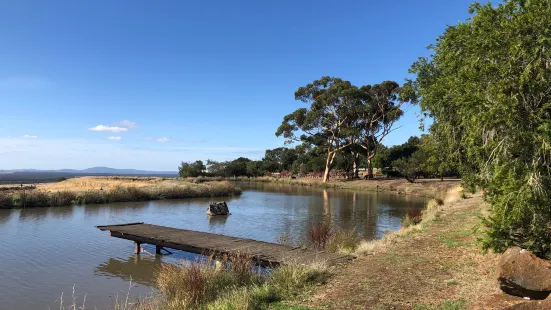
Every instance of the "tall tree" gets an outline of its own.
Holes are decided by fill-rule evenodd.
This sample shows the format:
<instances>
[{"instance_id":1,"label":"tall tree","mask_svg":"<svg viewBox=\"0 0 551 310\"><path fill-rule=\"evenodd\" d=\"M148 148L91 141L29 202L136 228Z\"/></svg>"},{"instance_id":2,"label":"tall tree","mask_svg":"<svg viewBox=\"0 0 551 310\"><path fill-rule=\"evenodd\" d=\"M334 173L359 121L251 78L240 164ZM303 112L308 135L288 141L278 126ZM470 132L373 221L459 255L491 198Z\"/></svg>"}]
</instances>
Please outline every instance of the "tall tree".
<instances>
[{"instance_id":1,"label":"tall tree","mask_svg":"<svg viewBox=\"0 0 551 310\"><path fill-rule=\"evenodd\" d=\"M491 205L491 215L486 222L488 228L484 242L484 248L502 251L514 244L533 251L540 256L549 256L551 252L551 128L551 2L547 0L509 0L495 6L475 3L470 7L473 17L468 21L448 28L432 47L432 58L420 58L412 67L411 71L417 75L415 82L420 98L421 108L429 113L435 121L431 130L447 138L456 152L464 182L470 187L481 187L487 190L487 199Z\"/></svg>"},{"instance_id":2,"label":"tall tree","mask_svg":"<svg viewBox=\"0 0 551 310\"><path fill-rule=\"evenodd\" d=\"M184 162L183 161L179 167L179 176L183 178L186 177L196 177L201 176L205 173L206 168L202 161L201 160L197 160L197 161L190 163Z\"/></svg>"},{"instance_id":3,"label":"tall tree","mask_svg":"<svg viewBox=\"0 0 551 310\"><path fill-rule=\"evenodd\" d=\"M288 142L303 142L317 145L323 147L326 152L325 168L323 182L327 181L336 153L354 143L350 137L356 135L355 119L359 102L359 90L349 82L341 79L326 76L298 89L295 93L295 99L310 104L309 108L301 108L286 116L276 132L276 136L284 136Z\"/></svg>"},{"instance_id":4,"label":"tall tree","mask_svg":"<svg viewBox=\"0 0 551 310\"><path fill-rule=\"evenodd\" d=\"M399 84L393 81L386 81L372 86L368 85L361 87L362 101L361 109L358 110L359 124L361 131L360 146L366 151L367 160L368 178L373 178L373 169L372 160L376 155L379 147L384 139L394 128L396 121L404 114L401 108L404 103L411 101L415 101L414 93L410 83L409 83L400 88Z\"/></svg>"}]
</instances>

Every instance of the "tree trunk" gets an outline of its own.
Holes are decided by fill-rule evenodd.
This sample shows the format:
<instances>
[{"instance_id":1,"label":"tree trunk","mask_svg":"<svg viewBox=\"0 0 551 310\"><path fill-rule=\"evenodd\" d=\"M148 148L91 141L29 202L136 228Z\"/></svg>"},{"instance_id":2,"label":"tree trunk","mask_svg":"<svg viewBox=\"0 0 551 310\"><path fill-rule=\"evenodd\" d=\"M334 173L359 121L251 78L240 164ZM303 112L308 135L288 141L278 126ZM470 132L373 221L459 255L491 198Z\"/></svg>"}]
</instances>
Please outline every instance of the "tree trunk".
<instances>
[{"instance_id":1,"label":"tree trunk","mask_svg":"<svg viewBox=\"0 0 551 310\"><path fill-rule=\"evenodd\" d=\"M372 165L371 158L368 157L367 162L368 177L369 179L373 179L374 175L373 177L373 169Z\"/></svg>"},{"instance_id":2,"label":"tree trunk","mask_svg":"<svg viewBox=\"0 0 551 310\"><path fill-rule=\"evenodd\" d=\"M376 149L373 150L373 152L371 152L371 148L369 144L366 145L367 153L367 167L368 173L367 178L369 179L373 179L374 177L373 172L372 159L375 155L376 151Z\"/></svg>"},{"instance_id":3,"label":"tree trunk","mask_svg":"<svg viewBox=\"0 0 551 310\"><path fill-rule=\"evenodd\" d=\"M354 153L356 152L352 153L353 159L353 178L359 178L359 160L360 156L359 153Z\"/></svg>"},{"instance_id":4,"label":"tree trunk","mask_svg":"<svg viewBox=\"0 0 551 310\"><path fill-rule=\"evenodd\" d=\"M330 167L332 163L336 153L334 152L329 152L327 156L326 165L324 174L322 182L325 183L326 183L329 177Z\"/></svg>"}]
</instances>

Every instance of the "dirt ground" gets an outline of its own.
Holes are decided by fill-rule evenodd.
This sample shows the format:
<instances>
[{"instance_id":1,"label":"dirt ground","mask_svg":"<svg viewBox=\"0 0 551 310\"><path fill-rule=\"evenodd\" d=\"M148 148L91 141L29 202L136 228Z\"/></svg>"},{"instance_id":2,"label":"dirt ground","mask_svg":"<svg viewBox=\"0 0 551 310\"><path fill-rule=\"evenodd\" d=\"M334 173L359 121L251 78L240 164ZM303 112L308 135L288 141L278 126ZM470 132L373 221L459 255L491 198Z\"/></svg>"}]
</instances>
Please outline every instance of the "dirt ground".
<instances>
[{"instance_id":1,"label":"dirt ground","mask_svg":"<svg viewBox=\"0 0 551 310\"><path fill-rule=\"evenodd\" d=\"M326 285L320 286L313 296L300 305L318 309L498 309L524 300L503 294L498 287L496 269L499 256L495 254L483 254L476 241L481 229L479 217L486 212L487 208L479 194L443 206L435 215L434 219L423 228L394 239L392 244L384 248L359 257L353 262L335 271L335 275Z\"/></svg>"}]
</instances>

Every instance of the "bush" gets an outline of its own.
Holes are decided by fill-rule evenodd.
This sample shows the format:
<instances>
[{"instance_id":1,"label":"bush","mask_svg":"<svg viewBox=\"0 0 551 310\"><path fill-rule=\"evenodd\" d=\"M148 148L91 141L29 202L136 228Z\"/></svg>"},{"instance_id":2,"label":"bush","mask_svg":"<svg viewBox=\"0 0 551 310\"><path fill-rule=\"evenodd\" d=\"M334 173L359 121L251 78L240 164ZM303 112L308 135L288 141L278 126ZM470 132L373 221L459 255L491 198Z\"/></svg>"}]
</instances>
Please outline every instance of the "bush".
<instances>
[{"instance_id":1,"label":"bush","mask_svg":"<svg viewBox=\"0 0 551 310\"><path fill-rule=\"evenodd\" d=\"M462 179L467 189L482 188L487 190L486 200L491 204L491 216L484 221L487 226L483 240L483 249L501 252L512 246L519 246L531 251L541 257L551 257L551 232L548 227L551 222L551 142L551 92L549 92L551 47L548 31L551 24L551 4L545 0L508 0L496 5L473 3L469 9L474 16L467 21L448 27L431 48L431 58L420 58L412 67L410 72L418 75L413 83L419 96L421 109L435 120L430 129L431 133L436 134L449 144L446 148L460 166ZM462 57L457 57L459 50Z\"/></svg>"},{"instance_id":2,"label":"bush","mask_svg":"<svg viewBox=\"0 0 551 310\"><path fill-rule=\"evenodd\" d=\"M325 249L326 245L330 238L332 234L331 228L329 224L324 222L316 222L309 227L307 231L307 238L309 243L313 246L318 249Z\"/></svg>"},{"instance_id":3,"label":"bush","mask_svg":"<svg viewBox=\"0 0 551 310\"><path fill-rule=\"evenodd\" d=\"M402 222L402 226L404 227L408 227L412 225L415 225L419 224L422 220L422 211L420 210L412 210L408 212L408 213L404 218Z\"/></svg>"},{"instance_id":4,"label":"bush","mask_svg":"<svg viewBox=\"0 0 551 310\"><path fill-rule=\"evenodd\" d=\"M354 253L359 244L361 240L360 236L358 234L355 230L351 229L352 230L338 230L330 236L325 249L330 252L348 254Z\"/></svg>"}]
</instances>

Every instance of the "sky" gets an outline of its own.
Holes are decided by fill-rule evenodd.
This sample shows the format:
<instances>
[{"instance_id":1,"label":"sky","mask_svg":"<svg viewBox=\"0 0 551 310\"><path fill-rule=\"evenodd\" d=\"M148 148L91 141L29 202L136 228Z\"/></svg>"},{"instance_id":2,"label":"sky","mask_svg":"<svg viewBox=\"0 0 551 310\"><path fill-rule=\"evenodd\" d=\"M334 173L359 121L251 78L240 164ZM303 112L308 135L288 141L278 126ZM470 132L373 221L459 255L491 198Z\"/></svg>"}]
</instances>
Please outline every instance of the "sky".
<instances>
[{"instance_id":1,"label":"sky","mask_svg":"<svg viewBox=\"0 0 551 310\"><path fill-rule=\"evenodd\" d=\"M410 66L418 57L430 55L426 48L450 25L467 20L469 0L330 1L326 0L232 1L199 1L97 0L93 1L20 0L0 2L0 116L0 169L34 168L39 169L81 169L96 166L175 171L180 162L201 159L228 160L242 156L257 159L262 158L265 150L282 146L285 140L274 135L284 116L306 105L293 99L296 89L324 76L340 77L358 86L392 79L403 84ZM404 143L410 135L419 135L418 107L410 107L394 132L383 142L388 145Z\"/></svg>"}]
</instances>

